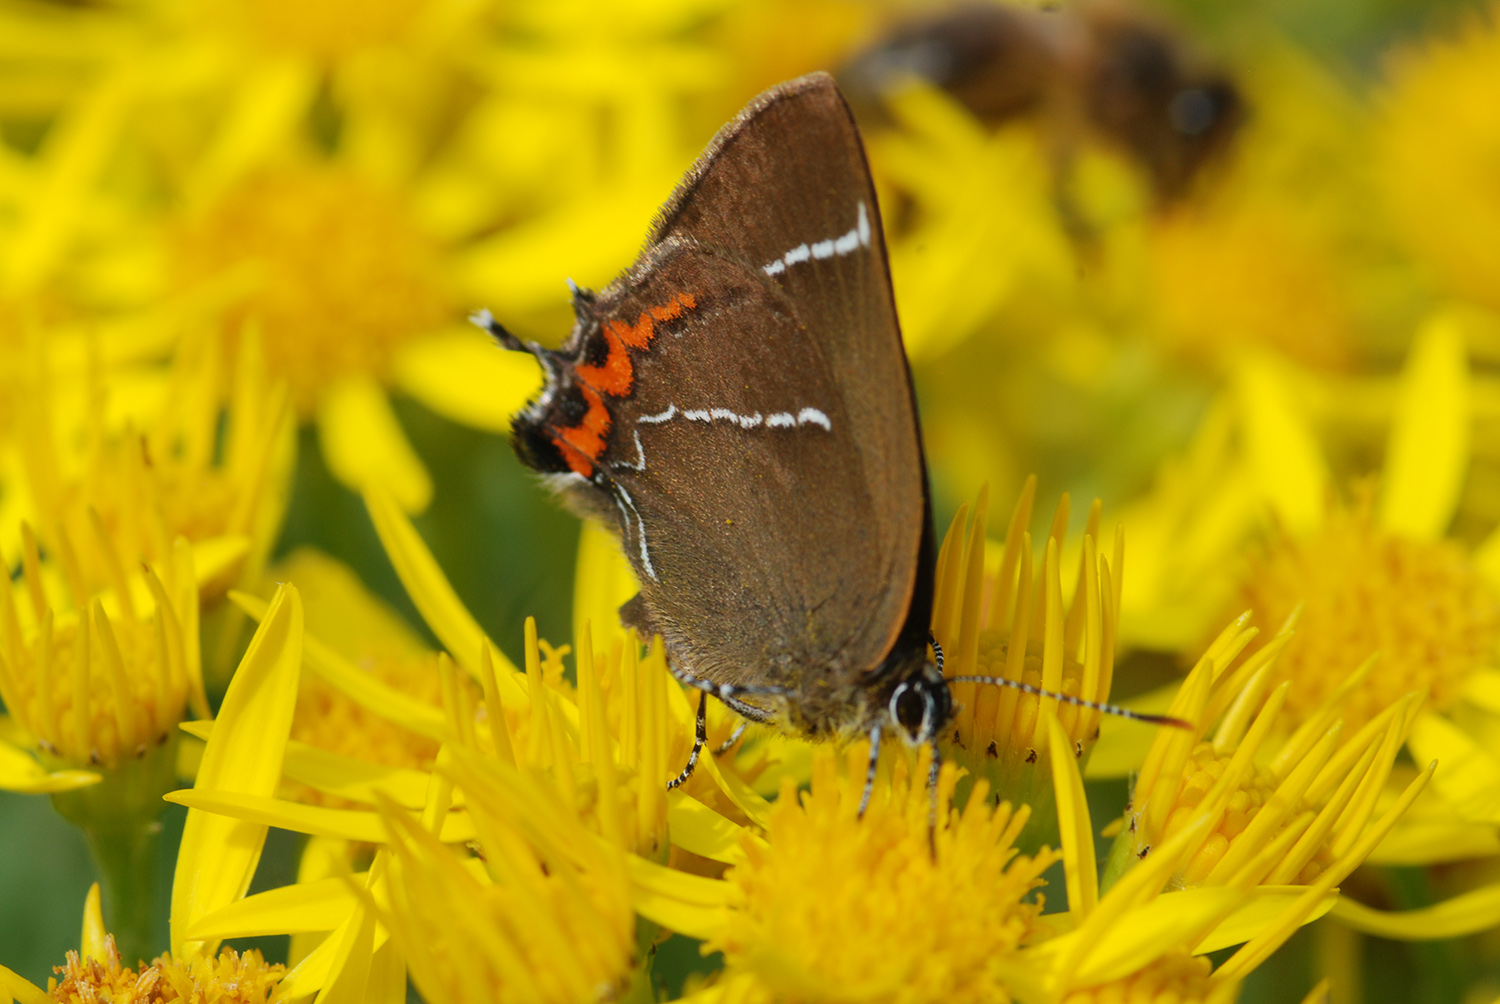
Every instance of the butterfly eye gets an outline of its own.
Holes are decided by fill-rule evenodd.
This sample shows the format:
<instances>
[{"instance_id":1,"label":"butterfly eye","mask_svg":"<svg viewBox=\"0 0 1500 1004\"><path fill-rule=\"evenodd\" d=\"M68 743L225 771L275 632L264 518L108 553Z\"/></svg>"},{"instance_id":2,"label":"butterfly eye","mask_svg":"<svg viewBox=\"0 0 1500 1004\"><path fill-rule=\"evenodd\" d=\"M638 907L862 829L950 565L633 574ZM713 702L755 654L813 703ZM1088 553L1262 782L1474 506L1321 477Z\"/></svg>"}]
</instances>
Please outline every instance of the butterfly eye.
<instances>
[{"instance_id":1,"label":"butterfly eye","mask_svg":"<svg viewBox=\"0 0 1500 1004\"><path fill-rule=\"evenodd\" d=\"M944 680L939 675L924 673L897 685L889 702L889 711L893 720L917 743L930 742L951 714L951 699Z\"/></svg>"}]
</instances>

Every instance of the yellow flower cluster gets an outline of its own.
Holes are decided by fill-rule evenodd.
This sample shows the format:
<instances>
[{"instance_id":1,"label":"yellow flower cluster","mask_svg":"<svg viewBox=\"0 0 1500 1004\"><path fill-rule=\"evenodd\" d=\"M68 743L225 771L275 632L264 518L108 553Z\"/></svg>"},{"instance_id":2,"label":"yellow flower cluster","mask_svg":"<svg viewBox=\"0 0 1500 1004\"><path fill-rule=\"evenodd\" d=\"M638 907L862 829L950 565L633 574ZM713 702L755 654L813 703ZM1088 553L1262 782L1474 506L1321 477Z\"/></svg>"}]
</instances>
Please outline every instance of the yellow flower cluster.
<instances>
[{"instance_id":1,"label":"yellow flower cluster","mask_svg":"<svg viewBox=\"0 0 1500 1004\"><path fill-rule=\"evenodd\" d=\"M1401 37L1361 81L1330 69L1268 5L1249 5L1202 35L1124 3L1045 10L997 1L956 11L846 0L334 0L138 0L104 6L0 1L0 790L41 796L84 836L97 875L77 951L39 959L0 944L0 1000L404 1000L408 981L435 1001L1231 1001L1302 925L1315 924L1321 995L1357 992L1360 938L1462 939L1473 968L1402 976L1478 996L1500 922L1500 402L1492 369L1500 364L1500 7L1493 3ZM933 749L888 742L866 781L868 747L811 747L707 703L707 743L693 776L669 790L694 746L697 696L675 682L660 641L620 631L618 609L638 588L612 537L589 524L570 555L477 570L481 521L535 488L497 460L511 416L540 386L534 359L497 350L464 316L484 304L518 334L555 345L570 319L569 276L597 288L629 264L654 210L709 135L764 86L819 67L840 70L861 125L887 231L892 281L921 408L935 512L952 517L937 560L932 632L953 682L954 716ZM505 603L565 625L547 590L572 571L571 639L496 631ZM164 803L184 820L169 879L157 875ZM75 903L4 902L7 930L44 913L74 918ZM290 935L285 969L225 940ZM43 851L0 853L0 872L51 869ZM499 546L525 556L535 527L517 518ZM1013 508L1002 536L989 525L990 487ZM1100 710L1112 699L1168 725L1148 726ZM1044 533L1032 538L1037 497L1059 500ZM272 826L306 836L292 852L266 842Z\"/></svg>"}]
</instances>

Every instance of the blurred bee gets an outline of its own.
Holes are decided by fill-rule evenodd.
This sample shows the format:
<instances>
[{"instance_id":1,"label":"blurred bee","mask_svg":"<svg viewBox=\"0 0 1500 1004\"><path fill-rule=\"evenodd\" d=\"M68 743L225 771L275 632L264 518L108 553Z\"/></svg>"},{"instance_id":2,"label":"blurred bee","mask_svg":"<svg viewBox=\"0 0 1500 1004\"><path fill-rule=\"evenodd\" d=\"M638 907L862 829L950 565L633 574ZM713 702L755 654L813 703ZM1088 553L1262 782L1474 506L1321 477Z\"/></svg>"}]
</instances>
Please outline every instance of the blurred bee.
<instances>
[{"instance_id":1,"label":"blurred bee","mask_svg":"<svg viewBox=\"0 0 1500 1004\"><path fill-rule=\"evenodd\" d=\"M1165 201L1181 196L1204 165L1224 148L1246 115L1239 91L1224 72L1195 58L1174 31L1124 4L1099 2L1048 10L973 1L939 14L899 24L883 39L855 56L838 76L857 113L874 123L883 117L880 98L913 74L947 91L981 120L994 125L1022 116L1034 117L1062 143L1064 157L1072 135L1081 131L1123 151L1146 171L1159 198Z\"/></svg>"}]
</instances>

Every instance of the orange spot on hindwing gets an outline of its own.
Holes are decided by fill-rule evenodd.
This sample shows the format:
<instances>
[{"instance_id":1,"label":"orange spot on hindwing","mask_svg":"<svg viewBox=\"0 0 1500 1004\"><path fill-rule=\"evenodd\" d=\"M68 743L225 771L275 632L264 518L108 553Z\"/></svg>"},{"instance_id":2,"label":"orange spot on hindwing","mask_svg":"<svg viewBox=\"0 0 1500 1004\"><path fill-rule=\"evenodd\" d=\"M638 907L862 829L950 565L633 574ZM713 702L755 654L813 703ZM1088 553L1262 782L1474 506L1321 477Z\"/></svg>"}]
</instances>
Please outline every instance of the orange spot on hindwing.
<instances>
[{"instance_id":1,"label":"orange spot on hindwing","mask_svg":"<svg viewBox=\"0 0 1500 1004\"><path fill-rule=\"evenodd\" d=\"M602 333L607 345L607 354L603 363L596 365L578 365L575 370L579 378L585 385L613 396L622 397L629 393L633 384L633 364L622 340L614 328L617 322L609 322L604 328Z\"/></svg>"},{"instance_id":2,"label":"orange spot on hindwing","mask_svg":"<svg viewBox=\"0 0 1500 1004\"><path fill-rule=\"evenodd\" d=\"M609 413L600 394L587 384L580 383L577 388L581 393L587 407L581 419L573 425L558 429L553 441L562 452L571 469L582 476L589 477L592 473L594 463L604 451L611 420Z\"/></svg>"},{"instance_id":3,"label":"orange spot on hindwing","mask_svg":"<svg viewBox=\"0 0 1500 1004\"><path fill-rule=\"evenodd\" d=\"M696 298L690 293L678 293L665 305L650 308L640 314L635 324L631 325L619 320L612 320L605 324L605 333L612 334L625 345L640 350L646 350L655 334L655 325L679 318L685 311L696 308Z\"/></svg>"},{"instance_id":4,"label":"orange spot on hindwing","mask_svg":"<svg viewBox=\"0 0 1500 1004\"><path fill-rule=\"evenodd\" d=\"M600 330L605 343L605 357L600 363L575 363L574 370L586 408L581 418L566 427L554 427L553 442L572 471L586 478L592 476L594 464L605 450L612 421L604 396L625 397L632 392L634 381L634 363L627 347L646 352L656 333L656 325L674 320L696 307L696 299L692 294L678 292L668 303L642 311L633 325L617 319L606 321Z\"/></svg>"}]
</instances>

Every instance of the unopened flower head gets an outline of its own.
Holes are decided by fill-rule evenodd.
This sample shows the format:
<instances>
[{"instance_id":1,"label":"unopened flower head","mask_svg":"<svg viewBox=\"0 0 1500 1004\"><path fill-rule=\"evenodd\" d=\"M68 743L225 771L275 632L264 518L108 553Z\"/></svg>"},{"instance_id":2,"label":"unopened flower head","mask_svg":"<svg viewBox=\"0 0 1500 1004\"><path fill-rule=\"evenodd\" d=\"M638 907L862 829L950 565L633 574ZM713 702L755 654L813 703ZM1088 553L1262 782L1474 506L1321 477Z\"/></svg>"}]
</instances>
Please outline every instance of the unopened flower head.
<instances>
[{"instance_id":1,"label":"unopened flower head","mask_svg":"<svg viewBox=\"0 0 1500 1004\"><path fill-rule=\"evenodd\" d=\"M933 632L944 648L946 676L982 675L1018 681L1053 692L1100 703L1107 702L1113 670L1123 538L1116 535L1110 555L1100 553L1100 506L1092 506L1085 530L1073 602L1063 604L1059 555L1065 542L1070 500L1064 495L1053 518L1042 568L1033 568L1031 537L1025 529L1031 518L1036 479L1029 479L1013 513L997 568L986 567L985 499L982 495L972 527L965 533L961 509L940 552ZM1098 737L1100 711L996 685L958 682L952 686L958 714L944 739L944 751L977 777L987 778L997 796L1030 805L1036 815L1033 831L1050 824L1051 779L1045 717L1054 713L1071 739L1074 757L1084 759Z\"/></svg>"},{"instance_id":2,"label":"unopened flower head","mask_svg":"<svg viewBox=\"0 0 1500 1004\"><path fill-rule=\"evenodd\" d=\"M0 692L11 715L36 744L36 754L47 767L112 768L142 757L174 738L190 697L205 714L198 650L198 589L187 544L180 540L163 577L149 565L126 581L108 604L87 594L73 594L69 606L50 601L46 581L64 578L40 562L35 538L26 530L22 582L5 584L0 594Z\"/></svg>"}]
</instances>

